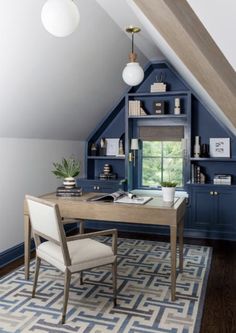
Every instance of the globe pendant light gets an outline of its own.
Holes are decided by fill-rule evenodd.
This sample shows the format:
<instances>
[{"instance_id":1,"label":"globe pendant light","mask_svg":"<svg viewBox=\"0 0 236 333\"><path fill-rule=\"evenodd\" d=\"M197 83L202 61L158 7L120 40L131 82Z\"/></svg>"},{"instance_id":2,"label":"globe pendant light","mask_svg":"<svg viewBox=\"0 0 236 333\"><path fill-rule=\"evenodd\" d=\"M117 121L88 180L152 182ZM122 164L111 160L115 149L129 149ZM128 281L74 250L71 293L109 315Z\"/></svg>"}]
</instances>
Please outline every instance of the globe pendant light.
<instances>
[{"instance_id":1,"label":"globe pendant light","mask_svg":"<svg viewBox=\"0 0 236 333\"><path fill-rule=\"evenodd\" d=\"M71 0L48 0L44 5L42 9L41 16L42 23L46 30L53 35L57 37L65 37L71 34L76 28L79 22L80 17L78 9L74 2Z\"/></svg>"},{"instance_id":2,"label":"globe pendant light","mask_svg":"<svg viewBox=\"0 0 236 333\"><path fill-rule=\"evenodd\" d=\"M139 64L140 63L136 62L137 56L135 52L134 54L134 33L138 33L141 29L137 27L128 27L126 30L127 32L132 34L132 50L130 54L129 53L129 58L130 62L128 63L127 64L122 73L122 77L124 81L124 82L130 86L135 86L141 83L144 77L144 72L142 68Z\"/></svg>"}]
</instances>

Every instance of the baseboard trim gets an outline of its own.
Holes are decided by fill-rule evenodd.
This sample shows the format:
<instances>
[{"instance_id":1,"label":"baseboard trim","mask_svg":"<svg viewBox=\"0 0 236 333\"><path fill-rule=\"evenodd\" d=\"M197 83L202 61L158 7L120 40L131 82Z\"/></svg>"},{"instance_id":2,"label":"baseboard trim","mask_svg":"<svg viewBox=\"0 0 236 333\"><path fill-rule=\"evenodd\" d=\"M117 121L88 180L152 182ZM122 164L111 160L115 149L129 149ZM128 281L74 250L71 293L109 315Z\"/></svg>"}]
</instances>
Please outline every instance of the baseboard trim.
<instances>
[{"instance_id":1,"label":"baseboard trim","mask_svg":"<svg viewBox=\"0 0 236 333\"><path fill-rule=\"evenodd\" d=\"M21 243L17 245L0 253L0 269L18 259L22 258L24 255L24 243ZM72 232L77 229L77 223L73 224L69 224L65 226L65 229L66 233ZM32 238L31 245L31 252L34 251L35 247L34 241Z\"/></svg>"},{"instance_id":2,"label":"baseboard trim","mask_svg":"<svg viewBox=\"0 0 236 333\"><path fill-rule=\"evenodd\" d=\"M23 257L24 253L24 243L21 243L11 248L6 250L0 254L0 269L14 261ZM31 250L32 252L35 248L35 245L33 239L31 242Z\"/></svg>"}]
</instances>

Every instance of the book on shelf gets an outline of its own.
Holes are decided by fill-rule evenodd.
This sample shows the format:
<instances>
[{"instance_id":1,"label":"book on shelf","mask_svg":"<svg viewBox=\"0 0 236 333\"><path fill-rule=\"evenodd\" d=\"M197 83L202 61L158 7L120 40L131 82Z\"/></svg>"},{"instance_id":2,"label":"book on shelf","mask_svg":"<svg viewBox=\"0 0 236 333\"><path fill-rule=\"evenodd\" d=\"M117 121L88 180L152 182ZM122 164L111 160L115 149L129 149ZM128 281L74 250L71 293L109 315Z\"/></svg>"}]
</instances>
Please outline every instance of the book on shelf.
<instances>
[{"instance_id":1,"label":"book on shelf","mask_svg":"<svg viewBox=\"0 0 236 333\"><path fill-rule=\"evenodd\" d=\"M205 184L206 182L206 175L202 172L201 167L194 164L192 164L192 171L191 169L192 177L192 183L199 184Z\"/></svg>"},{"instance_id":2,"label":"book on shelf","mask_svg":"<svg viewBox=\"0 0 236 333\"><path fill-rule=\"evenodd\" d=\"M162 82L155 82L157 83L153 83L151 86L150 90L151 94L153 92L166 92L167 88L167 85Z\"/></svg>"},{"instance_id":3,"label":"book on shelf","mask_svg":"<svg viewBox=\"0 0 236 333\"><path fill-rule=\"evenodd\" d=\"M80 187L68 188L62 187L58 187L56 191L56 195L59 196L81 196L82 194L82 188Z\"/></svg>"},{"instance_id":4,"label":"book on shelf","mask_svg":"<svg viewBox=\"0 0 236 333\"><path fill-rule=\"evenodd\" d=\"M213 182L213 184L222 185L231 185L232 181L232 175L224 174L226 175L220 174L216 174L218 175L214 175Z\"/></svg>"},{"instance_id":5,"label":"book on shelf","mask_svg":"<svg viewBox=\"0 0 236 333\"><path fill-rule=\"evenodd\" d=\"M82 192L78 193L58 193L57 191L56 196L61 197L78 197L82 196Z\"/></svg>"},{"instance_id":6,"label":"book on shelf","mask_svg":"<svg viewBox=\"0 0 236 333\"><path fill-rule=\"evenodd\" d=\"M141 104L141 101L139 100L130 100L129 103L129 116L134 116L147 115L147 113L144 109Z\"/></svg>"},{"instance_id":7,"label":"book on shelf","mask_svg":"<svg viewBox=\"0 0 236 333\"><path fill-rule=\"evenodd\" d=\"M97 202L95 201L110 202L118 203L131 204L135 204L142 205L146 203L152 199L152 197L142 196L137 196L131 193L128 193L120 190L109 194L100 194L92 197L88 199L88 201Z\"/></svg>"}]
</instances>

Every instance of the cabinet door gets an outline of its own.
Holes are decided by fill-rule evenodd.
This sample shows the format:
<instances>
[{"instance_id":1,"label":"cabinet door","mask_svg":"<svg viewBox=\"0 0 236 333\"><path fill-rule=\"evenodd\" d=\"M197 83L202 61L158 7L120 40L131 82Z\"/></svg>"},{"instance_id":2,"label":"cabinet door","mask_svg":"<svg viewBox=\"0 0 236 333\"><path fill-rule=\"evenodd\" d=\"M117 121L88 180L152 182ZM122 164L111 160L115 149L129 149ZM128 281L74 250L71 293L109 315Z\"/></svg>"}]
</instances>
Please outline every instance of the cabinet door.
<instances>
[{"instance_id":1,"label":"cabinet door","mask_svg":"<svg viewBox=\"0 0 236 333\"><path fill-rule=\"evenodd\" d=\"M236 192L229 189L230 190L220 191L215 191L214 194L214 198L216 202L216 208L217 218L215 222L215 226L217 230L227 231L228 232L232 231L236 232Z\"/></svg>"},{"instance_id":2,"label":"cabinet door","mask_svg":"<svg viewBox=\"0 0 236 333\"><path fill-rule=\"evenodd\" d=\"M212 195L210 190L206 189L193 189L192 192L192 213L191 226L194 227L201 228L205 229L205 227L210 228L208 227L213 227L213 224L216 217L214 206L214 196Z\"/></svg>"},{"instance_id":3,"label":"cabinet door","mask_svg":"<svg viewBox=\"0 0 236 333\"><path fill-rule=\"evenodd\" d=\"M84 192L98 192L111 193L116 191L120 188L119 181L102 181L97 180L77 179L77 186L81 186Z\"/></svg>"}]
</instances>

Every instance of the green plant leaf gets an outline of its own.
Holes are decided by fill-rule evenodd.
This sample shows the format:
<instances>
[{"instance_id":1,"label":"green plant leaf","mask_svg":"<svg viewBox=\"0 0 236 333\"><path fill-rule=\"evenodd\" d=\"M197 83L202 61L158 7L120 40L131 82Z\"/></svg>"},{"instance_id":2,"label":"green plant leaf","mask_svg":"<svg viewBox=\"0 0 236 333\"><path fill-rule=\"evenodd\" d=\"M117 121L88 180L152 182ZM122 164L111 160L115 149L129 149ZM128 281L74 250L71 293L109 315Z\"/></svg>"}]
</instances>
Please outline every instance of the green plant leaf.
<instances>
[{"instance_id":1,"label":"green plant leaf","mask_svg":"<svg viewBox=\"0 0 236 333\"><path fill-rule=\"evenodd\" d=\"M80 172L80 162L75 160L75 159L76 158L72 157L68 159L64 158L62 158L62 162L60 163L57 162L53 163L55 170L52 170L52 173L58 177L56 178L61 178L74 177L78 176Z\"/></svg>"}]
</instances>

